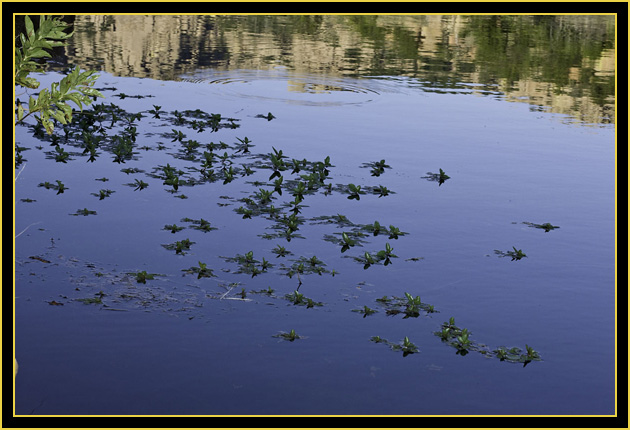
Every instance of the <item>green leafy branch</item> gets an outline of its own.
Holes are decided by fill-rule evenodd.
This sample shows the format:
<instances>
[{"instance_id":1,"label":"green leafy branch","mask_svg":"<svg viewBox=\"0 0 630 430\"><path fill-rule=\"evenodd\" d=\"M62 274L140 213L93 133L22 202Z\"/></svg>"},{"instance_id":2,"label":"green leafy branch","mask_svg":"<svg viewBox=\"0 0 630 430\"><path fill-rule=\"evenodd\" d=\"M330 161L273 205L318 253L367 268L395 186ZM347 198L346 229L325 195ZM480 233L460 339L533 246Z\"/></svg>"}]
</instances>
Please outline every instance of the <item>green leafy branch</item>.
<instances>
[{"instance_id":1,"label":"green leafy branch","mask_svg":"<svg viewBox=\"0 0 630 430\"><path fill-rule=\"evenodd\" d=\"M66 103L72 101L82 110L84 105L90 105L96 97L104 97L100 92L92 87L98 77L94 71L82 71L77 67L59 82L52 83L50 89L42 89L37 97L29 96L27 111L18 98L16 102L16 109L17 123L21 122L30 115L39 113L38 120L50 135L53 131L53 120L65 125L72 120L72 107ZM39 88L40 82L28 75L33 72L43 72L43 67L34 60L44 58L51 58L51 54L45 50L66 45L63 41L71 37L72 33L63 32L69 26L56 18L51 18L45 15L40 15L40 27L36 31L30 18L25 16L26 35L22 33L19 37L20 47L16 47L15 54L15 84L26 88L35 89Z\"/></svg>"}]
</instances>

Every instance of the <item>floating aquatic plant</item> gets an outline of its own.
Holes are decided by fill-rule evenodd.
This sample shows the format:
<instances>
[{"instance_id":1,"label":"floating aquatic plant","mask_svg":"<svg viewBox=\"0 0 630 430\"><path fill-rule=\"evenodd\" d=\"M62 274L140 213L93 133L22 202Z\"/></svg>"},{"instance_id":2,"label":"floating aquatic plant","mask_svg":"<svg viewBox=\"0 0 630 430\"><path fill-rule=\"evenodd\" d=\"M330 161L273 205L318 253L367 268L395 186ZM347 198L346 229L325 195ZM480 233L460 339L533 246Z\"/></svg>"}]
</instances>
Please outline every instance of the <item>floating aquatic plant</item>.
<instances>
[{"instance_id":1,"label":"floating aquatic plant","mask_svg":"<svg viewBox=\"0 0 630 430\"><path fill-rule=\"evenodd\" d=\"M552 230L560 228L559 226L555 226L550 223L538 224L533 223L529 222L523 222L523 224L525 224L531 227L545 230L545 232L548 232Z\"/></svg>"},{"instance_id":2,"label":"floating aquatic plant","mask_svg":"<svg viewBox=\"0 0 630 430\"><path fill-rule=\"evenodd\" d=\"M145 271L141 271L137 272L133 272L128 274L135 276L135 278L138 284L139 283L146 284L146 281L155 279L155 276L159 276L158 274L154 273L148 273Z\"/></svg>"},{"instance_id":3,"label":"floating aquatic plant","mask_svg":"<svg viewBox=\"0 0 630 430\"><path fill-rule=\"evenodd\" d=\"M267 119L267 121L272 121L270 120L277 118L270 112L266 115L258 114L254 117L259 118Z\"/></svg>"},{"instance_id":4,"label":"floating aquatic plant","mask_svg":"<svg viewBox=\"0 0 630 430\"><path fill-rule=\"evenodd\" d=\"M373 336L370 340L375 343L383 343L389 346L394 351L403 351L403 358L410 354L416 353L420 352L417 346L411 342L407 336L403 339L401 343L394 343L387 340L378 336Z\"/></svg>"},{"instance_id":5,"label":"floating aquatic plant","mask_svg":"<svg viewBox=\"0 0 630 430\"><path fill-rule=\"evenodd\" d=\"M91 193L91 195L98 197L99 197L99 200L102 200L107 197L110 197L112 193L116 192L108 189L102 189L97 193Z\"/></svg>"},{"instance_id":6,"label":"floating aquatic plant","mask_svg":"<svg viewBox=\"0 0 630 430\"><path fill-rule=\"evenodd\" d=\"M82 209L77 210L74 214L72 214L70 215L76 216L83 215L81 216L96 215L97 213L97 212L93 210L89 210L86 208Z\"/></svg>"},{"instance_id":7,"label":"floating aquatic plant","mask_svg":"<svg viewBox=\"0 0 630 430\"><path fill-rule=\"evenodd\" d=\"M377 177L384 173L386 168L387 169L391 169L390 165L389 167L386 163L384 159L377 162L373 162L365 163L360 167L366 168L370 168L371 170L371 175Z\"/></svg>"},{"instance_id":8,"label":"floating aquatic plant","mask_svg":"<svg viewBox=\"0 0 630 430\"><path fill-rule=\"evenodd\" d=\"M363 309L354 309L351 311L355 312L360 313L363 315L363 318L378 312L378 311L375 310L370 308L366 305L364 305Z\"/></svg>"},{"instance_id":9,"label":"floating aquatic plant","mask_svg":"<svg viewBox=\"0 0 630 430\"><path fill-rule=\"evenodd\" d=\"M403 319L410 318L416 318L420 316L420 312L423 311L428 315L437 312L432 304L422 302L420 296L414 296L406 292L405 292L403 297L394 296L390 297L384 296L380 298L376 299L377 303L385 307L386 315L393 315L404 314Z\"/></svg>"},{"instance_id":10,"label":"floating aquatic plant","mask_svg":"<svg viewBox=\"0 0 630 430\"><path fill-rule=\"evenodd\" d=\"M500 257L510 257L512 261L519 260L525 257L527 257L527 255L522 252L523 251L519 249L517 250L514 246L513 248L513 252L512 250L504 252L499 250L494 250L495 254L496 254Z\"/></svg>"},{"instance_id":11,"label":"floating aquatic plant","mask_svg":"<svg viewBox=\"0 0 630 430\"><path fill-rule=\"evenodd\" d=\"M464 356L470 352L477 352L489 358L496 357L501 361L505 361L515 363L523 363L525 367L529 362L542 360L538 352L527 345L525 354L520 348L508 348L501 346L491 351L486 345L475 342L470 338L470 333L467 328L462 329L455 325L455 321L452 316L448 322L442 323L440 331L433 333L437 336L444 342L455 348L458 355Z\"/></svg>"},{"instance_id":12,"label":"floating aquatic plant","mask_svg":"<svg viewBox=\"0 0 630 430\"><path fill-rule=\"evenodd\" d=\"M175 225L177 224L172 224L170 225L165 225L163 229L166 230L170 231L171 233L175 233L184 229L186 228L184 227Z\"/></svg>"},{"instance_id":13,"label":"floating aquatic plant","mask_svg":"<svg viewBox=\"0 0 630 430\"><path fill-rule=\"evenodd\" d=\"M360 200L360 195L365 194L365 193L366 192L361 190L361 186L353 185L355 184L350 183L349 185L348 183L348 188L350 195L346 198L351 199Z\"/></svg>"},{"instance_id":14,"label":"floating aquatic plant","mask_svg":"<svg viewBox=\"0 0 630 430\"><path fill-rule=\"evenodd\" d=\"M216 277L213 272L212 269L208 268L206 263L201 263L203 262L199 261L198 266L194 266L188 269L184 269L185 273L197 274L197 279L205 278Z\"/></svg>"},{"instance_id":15,"label":"floating aquatic plant","mask_svg":"<svg viewBox=\"0 0 630 430\"><path fill-rule=\"evenodd\" d=\"M177 255L178 254L184 255L186 251L190 249L190 247L196 242L193 242L188 239L184 239L171 244L163 244L162 246L167 249L170 250L175 250Z\"/></svg>"},{"instance_id":16,"label":"floating aquatic plant","mask_svg":"<svg viewBox=\"0 0 630 430\"><path fill-rule=\"evenodd\" d=\"M37 185L41 187L48 189L52 189L57 190L57 195L60 194L64 193L64 191L69 189L60 180L56 180L56 184L53 184L49 182L44 182Z\"/></svg>"},{"instance_id":17,"label":"floating aquatic plant","mask_svg":"<svg viewBox=\"0 0 630 430\"><path fill-rule=\"evenodd\" d=\"M276 259L277 258L281 257L285 257L288 255L292 255L292 252L286 250L286 248L280 245L278 245L273 249L270 251L277 255Z\"/></svg>"},{"instance_id":18,"label":"floating aquatic plant","mask_svg":"<svg viewBox=\"0 0 630 430\"><path fill-rule=\"evenodd\" d=\"M274 337L278 337L289 341L292 342L297 339L302 339L305 337L297 335L294 329L293 329L288 332L289 333L283 332L273 336Z\"/></svg>"},{"instance_id":19,"label":"floating aquatic plant","mask_svg":"<svg viewBox=\"0 0 630 430\"><path fill-rule=\"evenodd\" d=\"M148 187L150 185L149 184L144 182L144 181L137 179L132 183L123 184L130 187L134 187L134 191L142 190Z\"/></svg>"},{"instance_id":20,"label":"floating aquatic plant","mask_svg":"<svg viewBox=\"0 0 630 430\"><path fill-rule=\"evenodd\" d=\"M210 222L202 218L198 220L194 219L186 218L184 218L180 221L184 222L188 222L192 224L191 227L192 229L199 230L205 232L209 232L217 229L216 227L212 227Z\"/></svg>"},{"instance_id":21,"label":"floating aquatic plant","mask_svg":"<svg viewBox=\"0 0 630 430\"><path fill-rule=\"evenodd\" d=\"M316 306L320 307L323 306L323 302L316 302L310 298L305 297L301 292L300 294L297 290L292 293L285 295L285 299L291 302L292 304L302 306L306 306L306 308L312 308Z\"/></svg>"},{"instance_id":22,"label":"floating aquatic plant","mask_svg":"<svg viewBox=\"0 0 630 430\"><path fill-rule=\"evenodd\" d=\"M450 176L446 175L446 173L440 168L438 173L427 172L427 176L421 177L424 179L428 179L426 180L438 182L438 185L441 186L446 180L450 179Z\"/></svg>"}]
</instances>

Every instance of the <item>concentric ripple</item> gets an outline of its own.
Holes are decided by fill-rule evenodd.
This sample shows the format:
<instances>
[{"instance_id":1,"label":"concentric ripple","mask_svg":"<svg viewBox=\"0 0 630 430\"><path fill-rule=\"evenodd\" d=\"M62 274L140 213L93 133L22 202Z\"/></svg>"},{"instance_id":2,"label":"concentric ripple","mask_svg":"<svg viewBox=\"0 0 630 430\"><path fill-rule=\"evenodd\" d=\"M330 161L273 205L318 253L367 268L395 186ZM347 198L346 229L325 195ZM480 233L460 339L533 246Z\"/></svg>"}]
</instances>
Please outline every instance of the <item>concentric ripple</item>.
<instances>
[{"instance_id":1,"label":"concentric ripple","mask_svg":"<svg viewBox=\"0 0 630 430\"><path fill-rule=\"evenodd\" d=\"M363 104L376 100L381 93L371 80L330 77L295 73L284 70L243 70L226 72L199 72L193 75L181 76L180 81L209 85L212 93L219 96L234 99L250 98L265 101L274 101L292 104L319 106L335 106Z\"/></svg>"}]
</instances>

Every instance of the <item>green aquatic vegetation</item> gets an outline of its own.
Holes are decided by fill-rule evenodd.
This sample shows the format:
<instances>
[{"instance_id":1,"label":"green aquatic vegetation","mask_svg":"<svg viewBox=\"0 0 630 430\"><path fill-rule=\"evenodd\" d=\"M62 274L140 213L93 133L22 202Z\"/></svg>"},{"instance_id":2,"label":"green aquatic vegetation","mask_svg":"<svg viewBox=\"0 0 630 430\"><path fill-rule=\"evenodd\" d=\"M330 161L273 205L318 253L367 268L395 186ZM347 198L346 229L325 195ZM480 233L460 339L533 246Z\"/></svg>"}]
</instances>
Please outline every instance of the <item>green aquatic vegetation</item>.
<instances>
[{"instance_id":1,"label":"green aquatic vegetation","mask_svg":"<svg viewBox=\"0 0 630 430\"><path fill-rule=\"evenodd\" d=\"M362 317L365 318L368 316L378 312L378 311L375 310L370 308L366 305L364 305L363 309L354 309L351 311L355 312L360 313L364 316Z\"/></svg>"},{"instance_id":2,"label":"green aquatic vegetation","mask_svg":"<svg viewBox=\"0 0 630 430\"><path fill-rule=\"evenodd\" d=\"M99 197L99 200L102 200L107 197L110 197L112 193L116 192L115 191L107 189L102 189L97 193L91 193L91 195L98 197Z\"/></svg>"},{"instance_id":3,"label":"green aquatic vegetation","mask_svg":"<svg viewBox=\"0 0 630 430\"><path fill-rule=\"evenodd\" d=\"M286 249L286 248L280 245L278 245L273 249L270 251L275 254L276 254L276 258L282 257L286 257L288 255L292 255L293 253L287 250Z\"/></svg>"},{"instance_id":4,"label":"green aquatic vegetation","mask_svg":"<svg viewBox=\"0 0 630 430\"><path fill-rule=\"evenodd\" d=\"M356 241L355 240L350 238L346 232L342 232L341 239L342 237L342 246L341 251L342 253L346 251L351 247L355 246L356 245Z\"/></svg>"},{"instance_id":5,"label":"green aquatic vegetation","mask_svg":"<svg viewBox=\"0 0 630 430\"><path fill-rule=\"evenodd\" d=\"M250 251L243 255L237 253L235 257L221 257L227 262L234 262L239 265L238 270L234 273L243 273L248 274L252 276L252 278L262 273L266 272L270 268L274 266L270 263L263 257L261 261L254 259L253 251Z\"/></svg>"},{"instance_id":6,"label":"green aquatic vegetation","mask_svg":"<svg viewBox=\"0 0 630 430\"><path fill-rule=\"evenodd\" d=\"M461 330L461 332L456 336L457 344L456 342L456 347L460 350L466 350L466 351L470 348L471 344L471 342L469 338L470 332L465 328Z\"/></svg>"},{"instance_id":7,"label":"green aquatic vegetation","mask_svg":"<svg viewBox=\"0 0 630 430\"><path fill-rule=\"evenodd\" d=\"M118 97L121 99L131 98L140 99L141 99L149 97L154 97L150 95L144 96L146 95L128 95L124 93L120 93L113 96Z\"/></svg>"},{"instance_id":8,"label":"green aquatic vegetation","mask_svg":"<svg viewBox=\"0 0 630 430\"><path fill-rule=\"evenodd\" d=\"M384 186L380 185L378 186L373 188L372 190L374 194L378 194L379 199L380 198L389 195L391 191Z\"/></svg>"},{"instance_id":9,"label":"green aquatic vegetation","mask_svg":"<svg viewBox=\"0 0 630 430\"><path fill-rule=\"evenodd\" d=\"M154 273L148 273L145 271L134 272L128 274L135 276L136 282L139 283L146 284L146 281L155 279L155 276L159 276L158 274Z\"/></svg>"},{"instance_id":10,"label":"green aquatic vegetation","mask_svg":"<svg viewBox=\"0 0 630 430\"><path fill-rule=\"evenodd\" d=\"M438 182L438 185L441 186L446 180L450 179L450 176L449 176L440 168L438 173L427 172L427 176L421 177L430 181Z\"/></svg>"},{"instance_id":11,"label":"green aquatic vegetation","mask_svg":"<svg viewBox=\"0 0 630 430\"><path fill-rule=\"evenodd\" d=\"M126 174L130 174L143 173L144 171L144 170L137 168L133 167L135 168L124 168L120 171Z\"/></svg>"},{"instance_id":12,"label":"green aquatic vegetation","mask_svg":"<svg viewBox=\"0 0 630 430\"><path fill-rule=\"evenodd\" d=\"M162 106L154 105L153 104L153 109L149 110L148 112L152 114L154 119L160 119L160 110Z\"/></svg>"},{"instance_id":13,"label":"green aquatic vegetation","mask_svg":"<svg viewBox=\"0 0 630 430\"><path fill-rule=\"evenodd\" d=\"M387 169L391 169L391 166L387 165L384 159L376 162L363 163L361 167L364 168L370 168L371 170L371 176L375 176L377 177L384 173L386 168Z\"/></svg>"},{"instance_id":14,"label":"green aquatic vegetation","mask_svg":"<svg viewBox=\"0 0 630 430\"><path fill-rule=\"evenodd\" d=\"M267 115L258 114L254 117L256 118L260 118L267 119L267 121L272 121L270 120L277 118L270 112L269 111Z\"/></svg>"},{"instance_id":15,"label":"green aquatic vegetation","mask_svg":"<svg viewBox=\"0 0 630 430\"><path fill-rule=\"evenodd\" d=\"M163 228L163 230L167 230L171 232L171 233L175 233L181 230L185 229L185 227L179 226L175 225L177 224L174 224L170 225L165 225Z\"/></svg>"},{"instance_id":16,"label":"green aquatic vegetation","mask_svg":"<svg viewBox=\"0 0 630 430\"><path fill-rule=\"evenodd\" d=\"M62 147L58 145L58 146L55 147L55 153L56 151L55 158L56 162L59 162L66 163L70 156L70 154L65 151Z\"/></svg>"},{"instance_id":17,"label":"green aquatic vegetation","mask_svg":"<svg viewBox=\"0 0 630 430\"><path fill-rule=\"evenodd\" d=\"M524 368L529 362L535 361L542 361L542 360L538 352L533 349L533 348L526 344L526 349L525 354L519 347L508 348L501 346L491 352L501 361L505 361L513 363L522 363Z\"/></svg>"},{"instance_id":18,"label":"green aquatic vegetation","mask_svg":"<svg viewBox=\"0 0 630 430\"><path fill-rule=\"evenodd\" d=\"M259 191L254 193L255 198L259 200L259 204L264 205L271 202L272 201L272 197L273 191L266 190L266 189L261 188L258 190Z\"/></svg>"},{"instance_id":19,"label":"green aquatic vegetation","mask_svg":"<svg viewBox=\"0 0 630 430\"><path fill-rule=\"evenodd\" d=\"M97 213L97 212L93 210L89 210L87 208L81 209L77 210L74 214L70 214L74 216L78 216L81 215L81 216L96 215Z\"/></svg>"},{"instance_id":20,"label":"green aquatic vegetation","mask_svg":"<svg viewBox=\"0 0 630 430\"><path fill-rule=\"evenodd\" d=\"M378 261L369 253L366 250L363 257L356 257L355 259L361 263L364 264L364 270L368 269L372 264L377 264Z\"/></svg>"},{"instance_id":21,"label":"green aquatic vegetation","mask_svg":"<svg viewBox=\"0 0 630 430\"><path fill-rule=\"evenodd\" d=\"M305 159L301 160L293 159L292 158L291 163L293 165L293 169L290 174L297 174L302 170L306 168L307 164L307 160Z\"/></svg>"},{"instance_id":22,"label":"green aquatic vegetation","mask_svg":"<svg viewBox=\"0 0 630 430\"><path fill-rule=\"evenodd\" d=\"M250 153L250 150L254 145L251 144L252 141L246 137L245 136L243 140L237 137L236 138L240 143L236 145L236 153L240 153L241 152L244 154Z\"/></svg>"},{"instance_id":23,"label":"green aquatic vegetation","mask_svg":"<svg viewBox=\"0 0 630 430\"><path fill-rule=\"evenodd\" d=\"M102 297L96 297L92 298L86 298L74 299L87 305L90 304L103 304L102 299Z\"/></svg>"},{"instance_id":24,"label":"green aquatic vegetation","mask_svg":"<svg viewBox=\"0 0 630 430\"><path fill-rule=\"evenodd\" d=\"M515 363L523 363L525 367L530 361L541 361L539 353L527 345L525 354L520 348L508 348L501 346L493 350L491 350L485 345L473 341L470 337L470 331L465 328L462 329L455 325L455 321L452 316L448 322L442 323L439 331L434 332L441 340L456 349L456 353L463 356L471 352L477 352L488 358L496 357L501 361L505 361Z\"/></svg>"},{"instance_id":25,"label":"green aquatic vegetation","mask_svg":"<svg viewBox=\"0 0 630 430\"><path fill-rule=\"evenodd\" d=\"M183 140L186 136L183 132L178 130L172 129L173 134L171 136L174 138L170 141L173 142L177 142L175 141L183 142Z\"/></svg>"},{"instance_id":26,"label":"green aquatic vegetation","mask_svg":"<svg viewBox=\"0 0 630 430\"><path fill-rule=\"evenodd\" d=\"M496 254L500 257L510 257L512 261L516 261L521 259L525 257L527 257L527 255L522 252L523 251L519 249L517 250L514 246L512 250L504 252L499 250L494 250L495 254Z\"/></svg>"},{"instance_id":27,"label":"green aquatic vegetation","mask_svg":"<svg viewBox=\"0 0 630 430\"><path fill-rule=\"evenodd\" d=\"M235 179L235 172L232 166L229 166L229 168L226 168L226 166L223 166L221 171L224 177L223 185L227 184L231 182Z\"/></svg>"},{"instance_id":28,"label":"green aquatic vegetation","mask_svg":"<svg viewBox=\"0 0 630 430\"><path fill-rule=\"evenodd\" d=\"M198 220L195 219L185 218L180 221L184 222L188 222L192 224L191 228L197 230L199 230L205 232L209 232L217 229L216 227L212 227L210 222L202 218Z\"/></svg>"},{"instance_id":29,"label":"green aquatic vegetation","mask_svg":"<svg viewBox=\"0 0 630 430\"><path fill-rule=\"evenodd\" d=\"M560 228L559 226L555 226L550 223L538 224L533 223L529 222L523 222L523 224L525 224L531 227L545 230L545 232L548 232L552 230Z\"/></svg>"},{"instance_id":30,"label":"green aquatic vegetation","mask_svg":"<svg viewBox=\"0 0 630 430\"><path fill-rule=\"evenodd\" d=\"M387 229L383 228L378 221L376 221L372 224L370 224L363 226L364 229L370 232L375 236L377 236L382 232L387 232Z\"/></svg>"},{"instance_id":31,"label":"green aquatic vegetation","mask_svg":"<svg viewBox=\"0 0 630 430\"><path fill-rule=\"evenodd\" d=\"M200 146L199 142L195 140L190 139L186 141L181 143L185 153L185 156L190 157L195 153Z\"/></svg>"},{"instance_id":32,"label":"green aquatic vegetation","mask_svg":"<svg viewBox=\"0 0 630 430\"><path fill-rule=\"evenodd\" d=\"M133 147L133 143L132 139L128 136L120 135L115 135L112 140L112 149L111 151L115 156L113 161L117 163L125 163L126 160L130 160L134 156Z\"/></svg>"},{"instance_id":33,"label":"green aquatic vegetation","mask_svg":"<svg viewBox=\"0 0 630 430\"><path fill-rule=\"evenodd\" d=\"M307 190L306 184L303 182L298 182L295 187L291 190L291 194L294 196L295 200L296 204L297 203L301 202L304 198L304 194Z\"/></svg>"},{"instance_id":34,"label":"green aquatic vegetation","mask_svg":"<svg viewBox=\"0 0 630 430\"><path fill-rule=\"evenodd\" d=\"M387 345L394 351L403 351L403 358L411 354L418 353L419 351L418 347L410 341L407 336L403 339L401 343L394 343L387 340L378 336L373 336L370 340L375 343L383 343Z\"/></svg>"},{"instance_id":35,"label":"green aquatic vegetation","mask_svg":"<svg viewBox=\"0 0 630 430\"><path fill-rule=\"evenodd\" d=\"M184 250L185 251L189 250L192 245L196 243L188 239L184 239L171 244L162 244L163 247L169 250L175 250L176 254L186 255L185 254Z\"/></svg>"},{"instance_id":36,"label":"green aquatic vegetation","mask_svg":"<svg viewBox=\"0 0 630 430\"><path fill-rule=\"evenodd\" d=\"M407 233L400 231L400 229L390 224L388 234L389 232L389 239L398 239L399 236L402 236L407 234Z\"/></svg>"},{"instance_id":37,"label":"green aquatic vegetation","mask_svg":"<svg viewBox=\"0 0 630 430\"><path fill-rule=\"evenodd\" d=\"M134 187L134 191L142 190L148 187L149 184L144 182L144 181L137 179L132 183L124 184L127 186Z\"/></svg>"},{"instance_id":38,"label":"green aquatic vegetation","mask_svg":"<svg viewBox=\"0 0 630 430\"><path fill-rule=\"evenodd\" d=\"M391 298L384 296L376 300L376 302L385 307L386 315L391 316L393 315L404 314L403 319L410 318L416 318L420 316L421 311L425 312L427 315L433 313L437 312L434 307L435 306L422 302L420 296L414 296L406 292L405 292L403 297L392 296Z\"/></svg>"},{"instance_id":39,"label":"green aquatic vegetation","mask_svg":"<svg viewBox=\"0 0 630 430\"><path fill-rule=\"evenodd\" d=\"M279 151L272 147L273 153L269 154L269 158L272 164L272 168L273 172L270 176L268 180L271 180L277 177L282 176L281 172L287 170L287 165L283 159L288 157L283 155L283 151L279 149Z\"/></svg>"},{"instance_id":40,"label":"green aquatic vegetation","mask_svg":"<svg viewBox=\"0 0 630 430\"><path fill-rule=\"evenodd\" d=\"M302 224L303 220L294 213L288 216L285 214L280 220L279 218L279 223L286 227L287 232L292 233L298 230L300 225Z\"/></svg>"},{"instance_id":41,"label":"green aquatic vegetation","mask_svg":"<svg viewBox=\"0 0 630 430\"><path fill-rule=\"evenodd\" d=\"M297 259L291 260L293 264L289 267L282 265L281 268L290 279L295 275L297 275L300 286L302 282L300 276L301 275L319 274L320 276L324 273L329 273L324 262L318 259L316 256L308 257L301 256Z\"/></svg>"},{"instance_id":42,"label":"green aquatic vegetation","mask_svg":"<svg viewBox=\"0 0 630 430\"><path fill-rule=\"evenodd\" d=\"M253 210L245 208L242 206L241 206L235 210L235 212L241 215L243 219L251 219L253 214Z\"/></svg>"},{"instance_id":43,"label":"green aquatic vegetation","mask_svg":"<svg viewBox=\"0 0 630 430\"><path fill-rule=\"evenodd\" d=\"M275 179L273 184L274 186L274 192L276 192L280 197L282 194L282 189L283 177L281 176L276 179Z\"/></svg>"},{"instance_id":44,"label":"green aquatic vegetation","mask_svg":"<svg viewBox=\"0 0 630 430\"><path fill-rule=\"evenodd\" d=\"M297 335L294 329L287 333L283 332L282 332L272 337L278 337L287 340L291 342L295 341L297 339L302 339L305 337Z\"/></svg>"},{"instance_id":45,"label":"green aquatic vegetation","mask_svg":"<svg viewBox=\"0 0 630 430\"><path fill-rule=\"evenodd\" d=\"M320 307L324 306L322 302L315 302L313 299L305 297L301 292L300 294L297 290L292 293L285 295L285 299L289 301L294 305L302 306L306 306L306 308Z\"/></svg>"},{"instance_id":46,"label":"green aquatic vegetation","mask_svg":"<svg viewBox=\"0 0 630 430\"><path fill-rule=\"evenodd\" d=\"M346 252L349 248L356 246L362 246L366 242L363 238L367 236L366 234L360 231L355 230L353 231L344 232L340 233L326 234L323 236L323 240L333 243L337 245L341 246L341 251L342 253Z\"/></svg>"},{"instance_id":47,"label":"green aquatic vegetation","mask_svg":"<svg viewBox=\"0 0 630 430\"><path fill-rule=\"evenodd\" d=\"M312 224L336 224L338 228L351 226L352 227L357 226L352 222L344 215L340 214L337 214L332 216L325 215L323 216L319 216L311 218Z\"/></svg>"},{"instance_id":48,"label":"green aquatic vegetation","mask_svg":"<svg viewBox=\"0 0 630 430\"><path fill-rule=\"evenodd\" d=\"M391 258L398 258L397 256L393 254L393 248L388 244L390 243L386 243L386 245L385 250L377 251L376 255L380 262L380 260L382 260L384 265L386 266L390 264L391 264Z\"/></svg>"},{"instance_id":49,"label":"green aquatic vegetation","mask_svg":"<svg viewBox=\"0 0 630 430\"><path fill-rule=\"evenodd\" d=\"M172 112L173 116L175 117L174 122L177 125L181 125L185 124L186 121L184 117L184 114L176 110Z\"/></svg>"},{"instance_id":50,"label":"green aquatic vegetation","mask_svg":"<svg viewBox=\"0 0 630 430\"><path fill-rule=\"evenodd\" d=\"M365 192L361 190L361 186L358 186L351 183L352 184L348 184L348 188L350 195L346 198L351 199L360 200L360 195L365 194Z\"/></svg>"}]
</instances>

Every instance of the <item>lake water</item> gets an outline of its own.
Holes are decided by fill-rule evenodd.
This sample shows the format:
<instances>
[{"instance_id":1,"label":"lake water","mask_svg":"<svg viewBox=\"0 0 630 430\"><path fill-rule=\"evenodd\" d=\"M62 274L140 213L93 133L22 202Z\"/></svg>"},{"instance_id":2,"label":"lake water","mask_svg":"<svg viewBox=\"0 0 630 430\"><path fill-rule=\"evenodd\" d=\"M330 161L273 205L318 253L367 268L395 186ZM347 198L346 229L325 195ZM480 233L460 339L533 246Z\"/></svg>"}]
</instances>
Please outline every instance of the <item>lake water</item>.
<instances>
[{"instance_id":1,"label":"lake water","mask_svg":"<svg viewBox=\"0 0 630 430\"><path fill-rule=\"evenodd\" d=\"M56 126L54 140L29 124L15 127L21 159L15 169L15 354L20 366L15 385L16 415L158 414L163 415L303 415L307 414L414 415L611 415L615 413L615 237L614 41L608 17L513 17L278 17L85 17L76 18L74 35L57 68L36 76L44 88L63 77L64 63L99 69L100 118L90 123L76 112L73 127ZM457 349L455 336L444 341L437 335L452 316L458 328L470 330L471 345ZM405 293L422 299L421 311L410 316ZM116 161L115 147L129 141L133 153ZM521 349L505 361L496 354L500 347ZM274 173L273 161L281 152L287 168ZM92 161L85 142L97 138L96 156ZM540 359L523 360L527 345L537 352ZM66 162L56 162L57 146L70 155ZM142 284L135 276L143 271L156 276ZM293 331L301 337L290 342L279 335ZM404 353L405 338L418 348ZM344 250L343 232L353 245ZM395 256L383 257L388 244ZM535 228L548 222L557 229ZM373 235L375 220L383 227Z\"/></svg>"}]
</instances>

